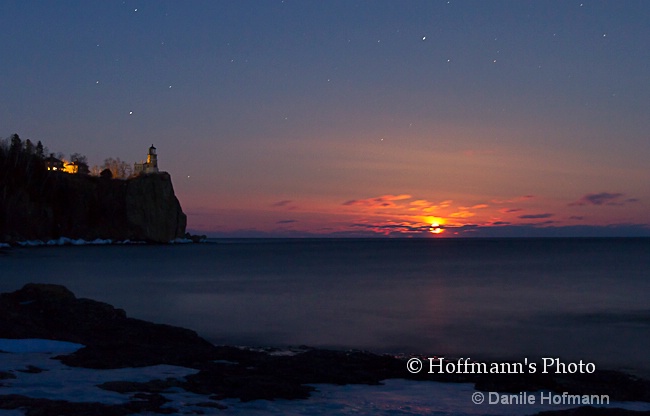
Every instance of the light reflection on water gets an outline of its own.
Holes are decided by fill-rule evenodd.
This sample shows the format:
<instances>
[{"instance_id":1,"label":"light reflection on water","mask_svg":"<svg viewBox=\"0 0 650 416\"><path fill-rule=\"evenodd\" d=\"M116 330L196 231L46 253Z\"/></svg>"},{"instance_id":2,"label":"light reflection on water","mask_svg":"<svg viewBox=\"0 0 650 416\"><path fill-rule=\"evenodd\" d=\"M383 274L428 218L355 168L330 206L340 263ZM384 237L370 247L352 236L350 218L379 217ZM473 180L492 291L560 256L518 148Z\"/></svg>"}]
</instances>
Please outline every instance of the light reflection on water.
<instances>
[{"instance_id":1,"label":"light reflection on water","mask_svg":"<svg viewBox=\"0 0 650 416\"><path fill-rule=\"evenodd\" d=\"M476 358L554 356L649 369L645 349L650 343L650 239L591 239L569 240L524 240L249 240L215 244L169 246L53 247L12 250L0 258L0 291L13 291L28 282L48 282L64 284L80 296L104 301L125 309L129 316L188 327L216 343L256 345L302 345L361 348L376 351L443 354Z\"/></svg>"}]
</instances>

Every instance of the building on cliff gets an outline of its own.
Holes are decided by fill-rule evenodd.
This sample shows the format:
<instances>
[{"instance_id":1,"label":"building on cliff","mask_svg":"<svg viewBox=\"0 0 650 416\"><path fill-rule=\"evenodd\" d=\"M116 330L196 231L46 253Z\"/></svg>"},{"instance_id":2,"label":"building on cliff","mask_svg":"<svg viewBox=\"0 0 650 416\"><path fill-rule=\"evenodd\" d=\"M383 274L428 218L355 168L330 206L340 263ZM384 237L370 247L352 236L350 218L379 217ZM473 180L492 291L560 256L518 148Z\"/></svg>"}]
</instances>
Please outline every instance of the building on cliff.
<instances>
[{"instance_id":1,"label":"building on cliff","mask_svg":"<svg viewBox=\"0 0 650 416\"><path fill-rule=\"evenodd\" d=\"M158 165L156 149L152 144L149 149L146 162L135 163L133 172L135 175L153 173L159 173Z\"/></svg>"},{"instance_id":2,"label":"building on cliff","mask_svg":"<svg viewBox=\"0 0 650 416\"><path fill-rule=\"evenodd\" d=\"M49 157L44 159L45 166L48 171L60 171L64 170L64 162L57 158L53 156L55 155L51 153Z\"/></svg>"},{"instance_id":3,"label":"building on cliff","mask_svg":"<svg viewBox=\"0 0 650 416\"><path fill-rule=\"evenodd\" d=\"M89 174L90 172L88 166L85 162L81 162L77 160L70 162L56 158L53 153L49 157L44 159L45 166L48 171L58 171L73 174Z\"/></svg>"}]
</instances>

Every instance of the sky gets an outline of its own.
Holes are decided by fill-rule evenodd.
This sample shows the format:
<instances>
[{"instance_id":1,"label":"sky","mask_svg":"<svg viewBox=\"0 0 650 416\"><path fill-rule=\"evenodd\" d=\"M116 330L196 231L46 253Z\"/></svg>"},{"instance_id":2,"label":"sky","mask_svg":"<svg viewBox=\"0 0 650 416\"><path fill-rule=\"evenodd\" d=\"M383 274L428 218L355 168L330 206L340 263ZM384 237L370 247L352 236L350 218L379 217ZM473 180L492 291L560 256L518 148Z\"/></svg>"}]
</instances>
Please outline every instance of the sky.
<instances>
[{"instance_id":1,"label":"sky","mask_svg":"<svg viewBox=\"0 0 650 416\"><path fill-rule=\"evenodd\" d=\"M91 166L111 157L134 163L143 160L151 143L157 148L160 169L169 172L192 232L215 237L430 237L650 236L650 48L650 1L485 1L408 1L210 0L44 1L3 0L0 4L0 138L17 132L23 140L41 141L53 152L85 154Z\"/></svg>"}]
</instances>

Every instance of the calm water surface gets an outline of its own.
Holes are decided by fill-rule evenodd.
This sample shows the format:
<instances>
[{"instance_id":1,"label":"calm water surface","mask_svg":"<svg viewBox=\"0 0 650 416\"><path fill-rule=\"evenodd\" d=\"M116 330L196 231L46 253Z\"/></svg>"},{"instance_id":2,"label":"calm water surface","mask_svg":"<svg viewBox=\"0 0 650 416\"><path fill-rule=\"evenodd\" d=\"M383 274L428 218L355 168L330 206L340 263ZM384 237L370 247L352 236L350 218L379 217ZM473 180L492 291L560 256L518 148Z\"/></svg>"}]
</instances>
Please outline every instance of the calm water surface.
<instances>
[{"instance_id":1,"label":"calm water surface","mask_svg":"<svg viewBox=\"0 0 650 416\"><path fill-rule=\"evenodd\" d=\"M647 352L650 339L650 239L503 239L495 240L223 240L201 245L52 247L3 250L0 254L0 291L12 291L31 281L64 284L79 296L105 301L126 310L129 316L192 328L215 343L276 346L303 345L343 348L361 348L381 352L419 353L484 358L560 357L567 360L583 359L604 366L650 372L650 359Z\"/></svg>"}]
</instances>

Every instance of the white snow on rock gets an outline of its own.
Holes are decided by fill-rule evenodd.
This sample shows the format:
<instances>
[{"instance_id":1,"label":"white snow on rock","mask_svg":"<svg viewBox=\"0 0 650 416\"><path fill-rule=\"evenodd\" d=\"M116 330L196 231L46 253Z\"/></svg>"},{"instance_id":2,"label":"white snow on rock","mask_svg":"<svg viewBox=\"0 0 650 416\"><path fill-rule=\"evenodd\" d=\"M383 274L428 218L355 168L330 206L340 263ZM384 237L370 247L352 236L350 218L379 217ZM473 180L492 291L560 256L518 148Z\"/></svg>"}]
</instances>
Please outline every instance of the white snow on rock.
<instances>
[{"instance_id":1,"label":"white snow on rock","mask_svg":"<svg viewBox=\"0 0 650 416\"><path fill-rule=\"evenodd\" d=\"M59 239L49 240L48 241L34 240L20 241L16 243L23 247L51 246L80 245L106 245L114 243L109 239L97 239L89 241L81 239L73 239L65 237L60 237Z\"/></svg>"},{"instance_id":2,"label":"white snow on rock","mask_svg":"<svg viewBox=\"0 0 650 416\"><path fill-rule=\"evenodd\" d=\"M180 378L197 372L197 370L177 366L161 365L147 367L100 370L72 367L67 366L52 358L63 353L72 352L79 348L79 344L67 343L45 340L26 340L42 347L50 347L57 346L49 342L58 343L62 347L68 347L67 351L53 351L49 348L49 352L25 351L29 348L25 342L15 353L0 353L0 371L12 373L16 378L2 380L1 394L17 394L30 397L79 402L100 402L110 404L119 404L131 401L130 395L100 389L97 385L110 381L125 381L144 382L155 379ZM43 371L35 373L23 371L36 368ZM0 409L0 415L6 415Z\"/></svg>"},{"instance_id":3,"label":"white snow on rock","mask_svg":"<svg viewBox=\"0 0 650 416\"><path fill-rule=\"evenodd\" d=\"M175 244L189 244L194 242L190 239L186 238L177 238L172 240L168 243Z\"/></svg>"},{"instance_id":4,"label":"white snow on rock","mask_svg":"<svg viewBox=\"0 0 650 416\"><path fill-rule=\"evenodd\" d=\"M290 416L352 415L357 416L395 416L435 415L458 416L496 415L528 415L547 410L559 410L578 406L560 405L526 405L474 404L471 397L476 392L472 384L448 383L402 380L387 380L381 386L356 385L339 386L322 384L313 386L317 389L308 400L286 400L241 402L236 399L223 400L217 403L229 407L224 410L199 406L200 403L212 402L207 395L198 395L176 387L161 393L172 402L164 406L179 409L178 415L198 413L220 415L270 416L280 414ZM8 378L1 381L0 394L17 394L30 397L79 402L99 402L109 404L120 404L132 400L132 393L123 394L100 389L97 385L110 381L125 381L144 382L155 379L180 378L196 373L196 369L167 365L133 368L102 370L69 367L52 358L61 354L74 352L83 345L66 342L37 339L0 339L0 349L6 352L0 354L0 371L16 375L15 379ZM633 410L650 410L650 403L626 402L612 402L610 407L621 407ZM0 416L16 416L25 414L19 410L0 410Z\"/></svg>"},{"instance_id":5,"label":"white snow on rock","mask_svg":"<svg viewBox=\"0 0 650 416\"><path fill-rule=\"evenodd\" d=\"M0 338L0 351L11 353L34 353L38 352L43 353L71 353L85 346L84 345L70 342L41 339L4 339Z\"/></svg>"}]
</instances>

